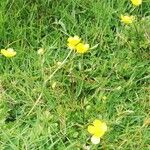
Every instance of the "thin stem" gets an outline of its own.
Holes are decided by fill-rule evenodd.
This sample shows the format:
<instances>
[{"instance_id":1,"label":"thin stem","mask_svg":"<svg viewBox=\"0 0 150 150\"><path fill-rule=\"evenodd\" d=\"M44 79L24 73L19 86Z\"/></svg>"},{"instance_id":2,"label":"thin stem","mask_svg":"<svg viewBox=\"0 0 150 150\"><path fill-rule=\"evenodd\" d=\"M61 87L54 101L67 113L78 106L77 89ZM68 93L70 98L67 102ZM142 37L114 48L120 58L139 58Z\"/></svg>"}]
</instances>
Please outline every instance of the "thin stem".
<instances>
[{"instance_id":1,"label":"thin stem","mask_svg":"<svg viewBox=\"0 0 150 150\"><path fill-rule=\"evenodd\" d=\"M63 61L54 72L50 75L48 79L46 80L45 81L43 85L43 88L50 79L51 81L51 79L59 69L63 68L62 67L66 62L69 56L71 55L72 51L70 49L70 51L66 57Z\"/></svg>"},{"instance_id":2,"label":"thin stem","mask_svg":"<svg viewBox=\"0 0 150 150\"><path fill-rule=\"evenodd\" d=\"M44 81L42 88L42 90L39 96L33 106L28 113L27 116L29 116L34 109L36 107L40 100L43 95L43 90L49 80L51 80L53 76L57 73L58 70L62 68L62 67L67 61L67 60L71 54L72 52L72 50L70 50L70 51L66 57L63 61L54 72L50 75L48 79Z\"/></svg>"}]
</instances>

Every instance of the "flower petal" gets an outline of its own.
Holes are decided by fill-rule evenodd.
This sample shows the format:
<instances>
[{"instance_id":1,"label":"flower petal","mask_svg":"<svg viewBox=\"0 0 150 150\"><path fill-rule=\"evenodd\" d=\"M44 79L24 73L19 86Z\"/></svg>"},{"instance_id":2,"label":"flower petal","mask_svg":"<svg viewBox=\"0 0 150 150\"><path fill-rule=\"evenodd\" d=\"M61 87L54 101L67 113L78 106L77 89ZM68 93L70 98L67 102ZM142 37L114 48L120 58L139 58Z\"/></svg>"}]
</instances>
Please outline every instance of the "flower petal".
<instances>
[{"instance_id":1,"label":"flower petal","mask_svg":"<svg viewBox=\"0 0 150 150\"><path fill-rule=\"evenodd\" d=\"M97 128L96 130L95 128L95 133L93 135L98 138L102 137L105 133L105 131L104 131L99 128Z\"/></svg>"},{"instance_id":2,"label":"flower petal","mask_svg":"<svg viewBox=\"0 0 150 150\"><path fill-rule=\"evenodd\" d=\"M79 43L80 44L76 45L76 49L77 53L81 53L82 54L86 52L87 52L87 51L89 48L89 44Z\"/></svg>"},{"instance_id":3,"label":"flower petal","mask_svg":"<svg viewBox=\"0 0 150 150\"><path fill-rule=\"evenodd\" d=\"M68 41L68 43L74 46L78 44L81 40L78 36L73 36L75 37L69 37L67 41Z\"/></svg>"},{"instance_id":4,"label":"flower petal","mask_svg":"<svg viewBox=\"0 0 150 150\"><path fill-rule=\"evenodd\" d=\"M134 6L138 6L142 4L142 0L131 0L131 1Z\"/></svg>"},{"instance_id":5,"label":"flower petal","mask_svg":"<svg viewBox=\"0 0 150 150\"><path fill-rule=\"evenodd\" d=\"M99 121L101 120L96 119L96 121L95 119L93 123L94 127L94 135L93 133L94 136L99 138L103 136L107 130L107 126L105 122Z\"/></svg>"},{"instance_id":6,"label":"flower petal","mask_svg":"<svg viewBox=\"0 0 150 150\"><path fill-rule=\"evenodd\" d=\"M75 49L75 45L70 43L67 44L67 45L69 49Z\"/></svg>"},{"instance_id":7,"label":"flower petal","mask_svg":"<svg viewBox=\"0 0 150 150\"><path fill-rule=\"evenodd\" d=\"M102 127L101 127L104 132L108 131L107 130L107 126L105 122L103 122L102 125Z\"/></svg>"},{"instance_id":8,"label":"flower petal","mask_svg":"<svg viewBox=\"0 0 150 150\"><path fill-rule=\"evenodd\" d=\"M95 132L95 127L91 125L88 126L88 131L90 134L94 134Z\"/></svg>"},{"instance_id":9,"label":"flower petal","mask_svg":"<svg viewBox=\"0 0 150 150\"><path fill-rule=\"evenodd\" d=\"M135 21L135 16L131 16L125 15L126 16L121 15L120 19L121 17L121 22L125 23L123 24L128 24L128 25L133 23L134 19Z\"/></svg>"},{"instance_id":10,"label":"flower petal","mask_svg":"<svg viewBox=\"0 0 150 150\"><path fill-rule=\"evenodd\" d=\"M96 119L97 120L94 120L93 124L96 128L97 127L102 125L102 122L100 120Z\"/></svg>"},{"instance_id":11,"label":"flower petal","mask_svg":"<svg viewBox=\"0 0 150 150\"><path fill-rule=\"evenodd\" d=\"M6 57L9 58L14 57L16 55L16 51L15 51L11 48L6 49L8 50L3 49L1 50L1 54Z\"/></svg>"}]
</instances>

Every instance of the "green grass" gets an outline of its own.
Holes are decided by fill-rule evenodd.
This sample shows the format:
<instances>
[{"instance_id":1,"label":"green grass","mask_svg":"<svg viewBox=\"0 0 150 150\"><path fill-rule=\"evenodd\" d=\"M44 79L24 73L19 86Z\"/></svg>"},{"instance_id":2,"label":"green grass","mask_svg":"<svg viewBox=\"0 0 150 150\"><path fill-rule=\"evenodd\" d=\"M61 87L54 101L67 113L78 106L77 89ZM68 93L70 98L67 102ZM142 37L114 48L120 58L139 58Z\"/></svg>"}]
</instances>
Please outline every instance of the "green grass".
<instances>
[{"instance_id":1,"label":"green grass","mask_svg":"<svg viewBox=\"0 0 150 150\"><path fill-rule=\"evenodd\" d=\"M150 0L145 0L142 5L134 10L131 14L139 16L135 24L136 30L133 25L126 27L120 23L119 15L131 11L132 7L129 1L125 0L32 0L16 0L18 1L1 0L0 5L0 42L1 48L13 47L17 52L16 57L9 59L0 56L0 150L84 150L85 145L89 146L93 149L112 150L146 150L150 149L150 132L149 123L144 124L144 121L150 118L150 62L149 58L150 44L150 32L149 28L150 4ZM57 63L61 62L65 59L69 52L66 45L67 36L79 35L92 46L98 44L98 47L83 55L77 54L73 52L67 60L64 66L59 69L43 86L43 84L53 73L59 67ZM102 119L107 123L108 131L102 139L99 145L93 146L90 141L90 136L87 131L87 126L95 119ZM46 50L43 56L37 55L37 51L41 46ZM142 24L141 17L148 17ZM103 100L104 95L107 99ZM56 87L52 87L55 83Z\"/></svg>"}]
</instances>

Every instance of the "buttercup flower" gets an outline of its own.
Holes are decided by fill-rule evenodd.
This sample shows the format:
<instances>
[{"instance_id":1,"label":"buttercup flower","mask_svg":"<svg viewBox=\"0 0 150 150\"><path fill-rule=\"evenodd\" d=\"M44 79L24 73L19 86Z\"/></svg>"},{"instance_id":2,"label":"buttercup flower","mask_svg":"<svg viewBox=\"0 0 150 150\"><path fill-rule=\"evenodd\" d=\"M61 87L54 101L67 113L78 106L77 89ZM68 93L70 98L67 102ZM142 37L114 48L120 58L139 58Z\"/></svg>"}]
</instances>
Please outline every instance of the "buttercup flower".
<instances>
[{"instance_id":1,"label":"buttercup flower","mask_svg":"<svg viewBox=\"0 0 150 150\"><path fill-rule=\"evenodd\" d=\"M69 37L67 41L69 43L67 44L70 49L75 49L76 46L81 40L82 39L77 36L73 36L75 37Z\"/></svg>"},{"instance_id":2,"label":"buttercup flower","mask_svg":"<svg viewBox=\"0 0 150 150\"><path fill-rule=\"evenodd\" d=\"M106 123L96 119L97 120L94 120L93 124L88 126L88 131L91 135L92 133L91 142L94 144L98 144L100 142L100 138L104 135L107 130L107 126Z\"/></svg>"},{"instance_id":3,"label":"buttercup flower","mask_svg":"<svg viewBox=\"0 0 150 150\"><path fill-rule=\"evenodd\" d=\"M131 1L134 6L138 6L142 4L142 0L131 0Z\"/></svg>"},{"instance_id":4,"label":"buttercup flower","mask_svg":"<svg viewBox=\"0 0 150 150\"><path fill-rule=\"evenodd\" d=\"M77 54L78 53L83 53L87 52L87 51L89 48L89 44L87 44L79 43L76 47Z\"/></svg>"},{"instance_id":5,"label":"buttercup flower","mask_svg":"<svg viewBox=\"0 0 150 150\"><path fill-rule=\"evenodd\" d=\"M134 16L130 16L124 15L126 16L121 15L121 22L122 22L128 25L128 24L132 24L135 19L135 17Z\"/></svg>"},{"instance_id":6,"label":"buttercup flower","mask_svg":"<svg viewBox=\"0 0 150 150\"><path fill-rule=\"evenodd\" d=\"M16 55L16 51L15 51L11 48L7 48L9 49L3 49L1 50L1 54L8 58L14 57Z\"/></svg>"}]
</instances>

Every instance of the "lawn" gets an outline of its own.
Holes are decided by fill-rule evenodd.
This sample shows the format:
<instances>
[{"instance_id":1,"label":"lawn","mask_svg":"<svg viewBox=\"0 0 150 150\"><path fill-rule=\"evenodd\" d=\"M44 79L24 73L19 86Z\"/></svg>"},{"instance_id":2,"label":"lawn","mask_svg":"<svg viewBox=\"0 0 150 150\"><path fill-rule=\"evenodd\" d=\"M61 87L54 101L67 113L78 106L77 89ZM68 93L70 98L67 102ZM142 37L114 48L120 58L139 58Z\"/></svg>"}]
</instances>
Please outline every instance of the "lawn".
<instances>
[{"instance_id":1,"label":"lawn","mask_svg":"<svg viewBox=\"0 0 150 150\"><path fill-rule=\"evenodd\" d=\"M16 53L14 57L8 58L0 54L0 150L150 150L150 0L145 0L138 6L134 7L130 0L1 0L0 5L0 49L13 48ZM91 139L91 135L86 128L96 119L99 119L107 124L107 130L104 136L100 138L100 143L96 145L92 144ZM79 53L75 50L70 50L67 45L67 39L74 36L78 36L91 47L83 54ZM133 23L126 24L120 19L120 15L134 15ZM43 51L39 52L40 47Z\"/></svg>"}]
</instances>

